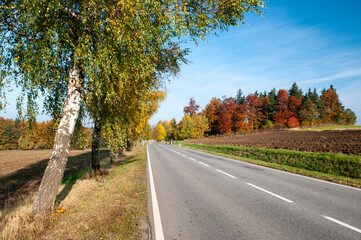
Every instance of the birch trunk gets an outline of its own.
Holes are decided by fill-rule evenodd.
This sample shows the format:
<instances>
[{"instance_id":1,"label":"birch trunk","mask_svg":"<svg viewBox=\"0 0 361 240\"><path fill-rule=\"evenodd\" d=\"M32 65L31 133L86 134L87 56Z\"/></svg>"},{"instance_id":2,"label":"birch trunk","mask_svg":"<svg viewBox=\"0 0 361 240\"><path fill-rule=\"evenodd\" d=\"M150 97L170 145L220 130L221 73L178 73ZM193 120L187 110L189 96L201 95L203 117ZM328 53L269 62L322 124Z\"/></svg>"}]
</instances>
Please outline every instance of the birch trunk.
<instances>
[{"instance_id":1,"label":"birch trunk","mask_svg":"<svg viewBox=\"0 0 361 240\"><path fill-rule=\"evenodd\" d=\"M67 97L64 107L62 118L58 127L55 139L52 153L45 171L38 191L36 195L32 210L32 214L41 214L53 209L55 200L58 192L58 188L62 179L70 150L70 145L76 122L78 117L82 95L83 90L80 67L79 64L74 64L69 73L69 79Z\"/></svg>"}]
</instances>

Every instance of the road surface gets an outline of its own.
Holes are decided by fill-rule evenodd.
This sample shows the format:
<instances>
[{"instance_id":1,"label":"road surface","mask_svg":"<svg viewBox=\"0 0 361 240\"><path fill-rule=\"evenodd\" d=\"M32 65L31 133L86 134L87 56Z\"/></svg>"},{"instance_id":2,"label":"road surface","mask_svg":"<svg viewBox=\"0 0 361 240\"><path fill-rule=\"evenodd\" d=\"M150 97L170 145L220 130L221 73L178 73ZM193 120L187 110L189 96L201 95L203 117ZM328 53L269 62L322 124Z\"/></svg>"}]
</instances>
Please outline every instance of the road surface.
<instances>
[{"instance_id":1,"label":"road surface","mask_svg":"<svg viewBox=\"0 0 361 240\"><path fill-rule=\"evenodd\" d=\"M361 189L349 187L293 174L201 152L170 145L150 144L148 148L148 174L151 194L150 203L150 213L151 225L153 239L187 239L191 240L202 239L305 239L361 239Z\"/></svg>"}]
</instances>

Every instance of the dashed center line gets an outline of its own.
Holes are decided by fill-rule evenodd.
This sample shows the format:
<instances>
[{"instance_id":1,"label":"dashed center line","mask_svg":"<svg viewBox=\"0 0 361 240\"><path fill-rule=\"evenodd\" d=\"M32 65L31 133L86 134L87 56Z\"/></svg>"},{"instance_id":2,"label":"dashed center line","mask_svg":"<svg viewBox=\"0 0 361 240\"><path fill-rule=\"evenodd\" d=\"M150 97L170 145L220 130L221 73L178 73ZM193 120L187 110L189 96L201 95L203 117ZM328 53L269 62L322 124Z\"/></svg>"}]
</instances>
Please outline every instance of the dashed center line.
<instances>
[{"instance_id":1,"label":"dashed center line","mask_svg":"<svg viewBox=\"0 0 361 240\"><path fill-rule=\"evenodd\" d=\"M189 157L188 158L193 161L198 161L194 159L195 158Z\"/></svg>"},{"instance_id":2,"label":"dashed center line","mask_svg":"<svg viewBox=\"0 0 361 240\"><path fill-rule=\"evenodd\" d=\"M230 177L235 179L236 177L232 175L218 169L215 170Z\"/></svg>"},{"instance_id":3,"label":"dashed center line","mask_svg":"<svg viewBox=\"0 0 361 240\"><path fill-rule=\"evenodd\" d=\"M269 191L259 187L253 184L249 183L246 183L249 185L253 187L269 194L280 199L285 201L289 203L293 203L293 201L278 195Z\"/></svg>"},{"instance_id":4,"label":"dashed center line","mask_svg":"<svg viewBox=\"0 0 361 240\"><path fill-rule=\"evenodd\" d=\"M341 225L355 231L359 233L361 233L361 229L359 229L343 222L338 220L331 217L326 216L322 216L325 218L331 221Z\"/></svg>"},{"instance_id":5,"label":"dashed center line","mask_svg":"<svg viewBox=\"0 0 361 240\"><path fill-rule=\"evenodd\" d=\"M199 161L197 162L207 167L211 167L209 165Z\"/></svg>"}]
</instances>

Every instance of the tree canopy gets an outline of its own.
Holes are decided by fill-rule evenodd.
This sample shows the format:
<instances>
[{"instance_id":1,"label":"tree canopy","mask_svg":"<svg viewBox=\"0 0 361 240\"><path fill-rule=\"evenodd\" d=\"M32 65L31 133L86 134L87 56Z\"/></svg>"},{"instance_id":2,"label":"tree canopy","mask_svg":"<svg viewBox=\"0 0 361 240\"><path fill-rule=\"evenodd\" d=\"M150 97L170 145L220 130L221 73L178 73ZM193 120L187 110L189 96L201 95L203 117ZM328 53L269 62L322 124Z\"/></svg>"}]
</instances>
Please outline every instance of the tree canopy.
<instances>
[{"instance_id":1,"label":"tree canopy","mask_svg":"<svg viewBox=\"0 0 361 240\"><path fill-rule=\"evenodd\" d=\"M36 0L0 1L0 62L1 66L0 87L0 97L4 97L3 90L6 84L12 82L21 87L27 100L27 115L29 119L34 119L38 108L35 101L39 94L47 95L47 108L54 116L58 116L61 111L54 106L62 107L62 113L55 139L54 149L34 203L34 213L44 212L52 208L69 153L71 139L79 113L81 103L85 103L95 119L102 113L108 119L118 119L113 123L132 123L132 115L142 102L133 99L147 99L148 92L158 88L165 76L175 74L181 62L186 62L187 49L180 49L180 43L188 39L195 42L209 34L216 33L218 29L224 30L243 21L245 12L261 13L260 9L263 5L263 1L255 0L210 0L200 1L186 0L182 1L174 0L157 1L143 0L126 1L120 0L101 1L97 0L58 0L50 1ZM0 105L2 109L3 101Z\"/></svg>"}]
</instances>

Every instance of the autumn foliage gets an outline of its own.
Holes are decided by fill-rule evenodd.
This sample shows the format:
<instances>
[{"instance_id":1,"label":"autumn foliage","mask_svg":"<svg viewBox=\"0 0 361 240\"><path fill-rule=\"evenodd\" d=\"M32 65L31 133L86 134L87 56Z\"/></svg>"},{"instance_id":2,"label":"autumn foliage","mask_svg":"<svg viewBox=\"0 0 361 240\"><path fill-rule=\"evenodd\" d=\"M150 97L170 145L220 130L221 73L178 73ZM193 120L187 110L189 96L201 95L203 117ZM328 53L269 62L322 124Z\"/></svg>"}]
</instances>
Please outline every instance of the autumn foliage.
<instances>
[{"instance_id":1,"label":"autumn foliage","mask_svg":"<svg viewBox=\"0 0 361 240\"><path fill-rule=\"evenodd\" d=\"M353 124L356 122L356 114L350 109L344 109L332 84L329 89L323 89L320 96L315 89L310 89L304 94L295 82L289 90L283 89L278 90L274 89L270 91L261 93L257 92L245 96L239 89L236 98L224 96L222 99L213 97L205 107L204 109L198 112L199 107L194 98L190 98L189 105L184 108L185 116L177 125L175 119L172 119L173 125L166 121L163 122L167 133L166 140L176 139L199 138L208 135L226 134L231 132L250 131L257 129L288 127L308 126L323 123L330 123Z\"/></svg>"},{"instance_id":2,"label":"autumn foliage","mask_svg":"<svg viewBox=\"0 0 361 240\"><path fill-rule=\"evenodd\" d=\"M236 99L232 97L224 97L221 99L213 97L203 110L201 114L207 117L211 129L205 133L209 135L223 134L231 132L245 131L249 131L260 128L287 127L296 127L302 125L308 126L309 125L324 123L336 123L353 124L357 121L354 112L350 109L344 109L332 84L328 90L324 89L319 97L316 89L310 89L304 94L295 82L289 90L283 89L277 90L273 89L269 92L258 93L258 92L244 96L239 89Z\"/></svg>"},{"instance_id":3,"label":"autumn foliage","mask_svg":"<svg viewBox=\"0 0 361 240\"><path fill-rule=\"evenodd\" d=\"M52 120L46 122L34 123L29 127L28 123L25 121L6 119L0 117L0 150L10 150L19 149L23 150L42 149L51 149L53 146L55 136L56 128ZM88 148L91 146L91 130L87 128L80 126L76 131L73 136L73 140L71 146L73 148L79 149Z\"/></svg>"}]
</instances>

